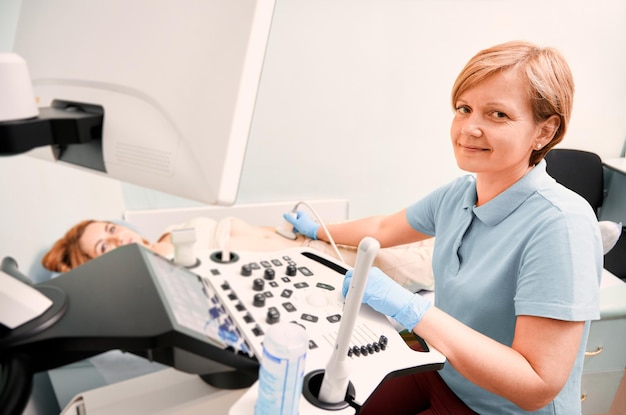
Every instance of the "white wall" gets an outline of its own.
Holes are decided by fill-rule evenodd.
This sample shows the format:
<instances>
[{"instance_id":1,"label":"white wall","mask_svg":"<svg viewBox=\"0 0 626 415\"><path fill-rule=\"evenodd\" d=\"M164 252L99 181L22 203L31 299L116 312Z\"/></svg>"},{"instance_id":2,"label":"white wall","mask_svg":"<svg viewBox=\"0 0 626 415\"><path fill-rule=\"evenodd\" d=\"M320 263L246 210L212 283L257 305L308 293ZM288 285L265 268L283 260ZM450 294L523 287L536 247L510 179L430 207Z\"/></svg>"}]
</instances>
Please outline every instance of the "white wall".
<instances>
[{"instance_id":1,"label":"white wall","mask_svg":"<svg viewBox=\"0 0 626 415\"><path fill-rule=\"evenodd\" d=\"M450 89L457 74L469 58L480 49L508 40L523 39L559 48L567 57L575 77L577 92L570 132L561 146L595 151L602 157L617 157L626 136L626 2L619 0L596 2L584 0L523 1L465 0L290 0L278 2L255 120L240 191L242 200L307 198L341 196L351 200L352 216L390 212L401 208L458 174L449 142L449 126L451 119Z\"/></svg>"},{"instance_id":2,"label":"white wall","mask_svg":"<svg viewBox=\"0 0 626 415\"><path fill-rule=\"evenodd\" d=\"M462 66L477 50L511 39L524 39L559 48L567 56L576 80L577 96L570 131L562 146L596 151L602 157L617 157L626 136L626 3L622 0L560 0L546 1L476 0L278 0L256 112L240 188L240 203L340 197L351 199L351 217L396 211L459 174L449 144L449 124L452 116L449 99L451 85ZM71 224L86 217L119 217L125 208L142 209L191 203L64 167L58 167L22 156L0 160L1 227L0 256L11 255L28 264L35 250L48 245ZM0 1L0 51L11 50L20 0Z\"/></svg>"}]
</instances>

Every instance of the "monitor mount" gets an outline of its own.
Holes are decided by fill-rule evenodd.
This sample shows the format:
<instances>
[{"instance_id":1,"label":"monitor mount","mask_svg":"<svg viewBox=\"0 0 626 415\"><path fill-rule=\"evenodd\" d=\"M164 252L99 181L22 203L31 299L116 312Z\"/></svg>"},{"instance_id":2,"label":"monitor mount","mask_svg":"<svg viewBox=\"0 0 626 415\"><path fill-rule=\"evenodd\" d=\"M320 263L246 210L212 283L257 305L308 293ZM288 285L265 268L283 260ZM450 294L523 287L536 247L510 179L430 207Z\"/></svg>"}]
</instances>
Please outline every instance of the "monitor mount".
<instances>
[{"instance_id":1,"label":"monitor mount","mask_svg":"<svg viewBox=\"0 0 626 415\"><path fill-rule=\"evenodd\" d=\"M82 103L60 100L53 100L50 107L39 108L39 116L25 119L0 121L0 155L4 156L21 154L38 147L52 146L55 158L77 164L100 171L105 171L102 150L102 136L104 113L103 107L94 104Z\"/></svg>"}]
</instances>

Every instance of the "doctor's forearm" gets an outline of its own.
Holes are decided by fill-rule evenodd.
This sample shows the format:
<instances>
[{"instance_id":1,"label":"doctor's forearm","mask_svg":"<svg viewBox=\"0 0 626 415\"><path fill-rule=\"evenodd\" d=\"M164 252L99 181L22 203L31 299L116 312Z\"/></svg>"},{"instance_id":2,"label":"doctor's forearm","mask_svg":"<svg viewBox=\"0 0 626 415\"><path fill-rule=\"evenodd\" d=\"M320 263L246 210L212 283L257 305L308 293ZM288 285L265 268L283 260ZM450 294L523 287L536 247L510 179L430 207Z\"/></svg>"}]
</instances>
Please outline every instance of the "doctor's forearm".
<instances>
[{"instance_id":1,"label":"doctor's forearm","mask_svg":"<svg viewBox=\"0 0 626 415\"><path fill-rule=\"evenodd\" d=\"M365 236L371 235L372 231L367 223L367 220L359 220L357 221L347 222L338 224L326 225L327 229L334 241L338 244L356 247ZM319 227L317 234L317 239L328 242L331 240L323 227Z\"/></svg>"},{"instance_id":2,"label":"doctor's forearm","mask_svg":"<svg viewBox=\"0 0 626 415\"><path fill-rule=\"evenodd\" d=\"M377 239L383 249L384 248L414 242L425 239L430 237L414 230L409 224L406 219L406 212L403 210L390 215L372 216L352 221L327 226L328 230L336 243L351 246L357 246L364 237L368 236ZM323 227L319 227L317 235L317 238L325 241L330 241Z\"/></svg>"},{"instance_id":3,"label":"doctor's forearm","mask_svg":"<svg viewBox=\"0 0 626 415\"><path fill-rule=\"evenodd\" d=\"M431 307L416 326L413 331L446 356L449 363L466 378L481 387L507 399L526 410L536 410L548 404L558 394L565 382L569 369L555 368L555 372L563 372L563 376L556 373L543 373L535 369L531 363L533 359L529 359L513 348L497 342L472 329L435 307ZM566 359L566 366L570 362Z\"/></svg>"}]
</instances>

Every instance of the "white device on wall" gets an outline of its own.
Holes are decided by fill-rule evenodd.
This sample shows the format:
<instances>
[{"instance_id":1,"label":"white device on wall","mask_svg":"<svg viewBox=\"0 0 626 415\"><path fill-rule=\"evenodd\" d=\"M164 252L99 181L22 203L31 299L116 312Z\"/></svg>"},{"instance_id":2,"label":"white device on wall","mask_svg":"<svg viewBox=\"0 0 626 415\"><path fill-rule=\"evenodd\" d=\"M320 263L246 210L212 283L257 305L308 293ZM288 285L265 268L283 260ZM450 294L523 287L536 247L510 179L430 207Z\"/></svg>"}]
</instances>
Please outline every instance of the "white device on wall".
<instances>
[{"instance_id":1,"label":"white device on wall","mask_svg":"<svg viewBox=\"0 0 626 415\"><path fill-rule=\"evenodd\" d=\"M4 92L0 96L0 122L19 120L32 118L38 116L38 112L26 63L21 57L13 53L0 53L0 90Z\"/></svg>"},{"instance_id":2,"label":"white device on wall","mask_svg":"<svg viewBox=\"0 0 626 415\"><path fill-rule=\"evenodd\" d=\"M120 180L210 204L228 205L235 202L276 0L200 0L177 2L166 0L109 0L102 2L86 2L82 0L30 0L22 3L13 50L28 62L36 98L42 107L49 106L56 100L62 100L64 108L83 110L83 105L101 107L103 114L101 142L36 148L28 153L36 157L98 172Z\"/></svg>"}]
</instances>

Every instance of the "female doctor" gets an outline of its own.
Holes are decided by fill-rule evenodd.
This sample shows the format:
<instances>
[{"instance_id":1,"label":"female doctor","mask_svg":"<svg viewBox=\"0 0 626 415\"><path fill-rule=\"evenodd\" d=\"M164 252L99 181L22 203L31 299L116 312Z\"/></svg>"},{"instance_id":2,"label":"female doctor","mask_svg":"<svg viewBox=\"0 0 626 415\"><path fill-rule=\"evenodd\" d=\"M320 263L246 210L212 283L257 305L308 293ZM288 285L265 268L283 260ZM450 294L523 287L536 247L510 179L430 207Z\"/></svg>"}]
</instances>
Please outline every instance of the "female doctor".
<instances>
[{"instance_id":1,"label":"female doctor","mask_svg":"<svg viewBox=\"0 0 626 415\"><path fill-rule=\"evenodd\" d=\"M508 42L479 52L467 63L452 88L453 121L451 127L451 140L458 167L474 175L466 175L440 188L409 207L392 215L371 217L327 227L337 243L356 246L365 235L376 238L383 247L412 242L436 236L433 260L436 304L403 288L374 267L370 272L363 302L391 317L444 354L449 359L443 370L393 378L383 383L362 408L361 414L523 414L527 413L569 415L581 413L580 386L584 353L590 320L599 319L598 290L602 266L602 248L597 219L587 201L555 182L546 172L545 154L563 139L570 117L575 86L568 65L558 51L523 42ZM312 238L329 239L322 228L301 211L295 218L285 215L300 233ZM344 282L344 295L352 275L348 273Z\"/></svg>"}]
</instances>

